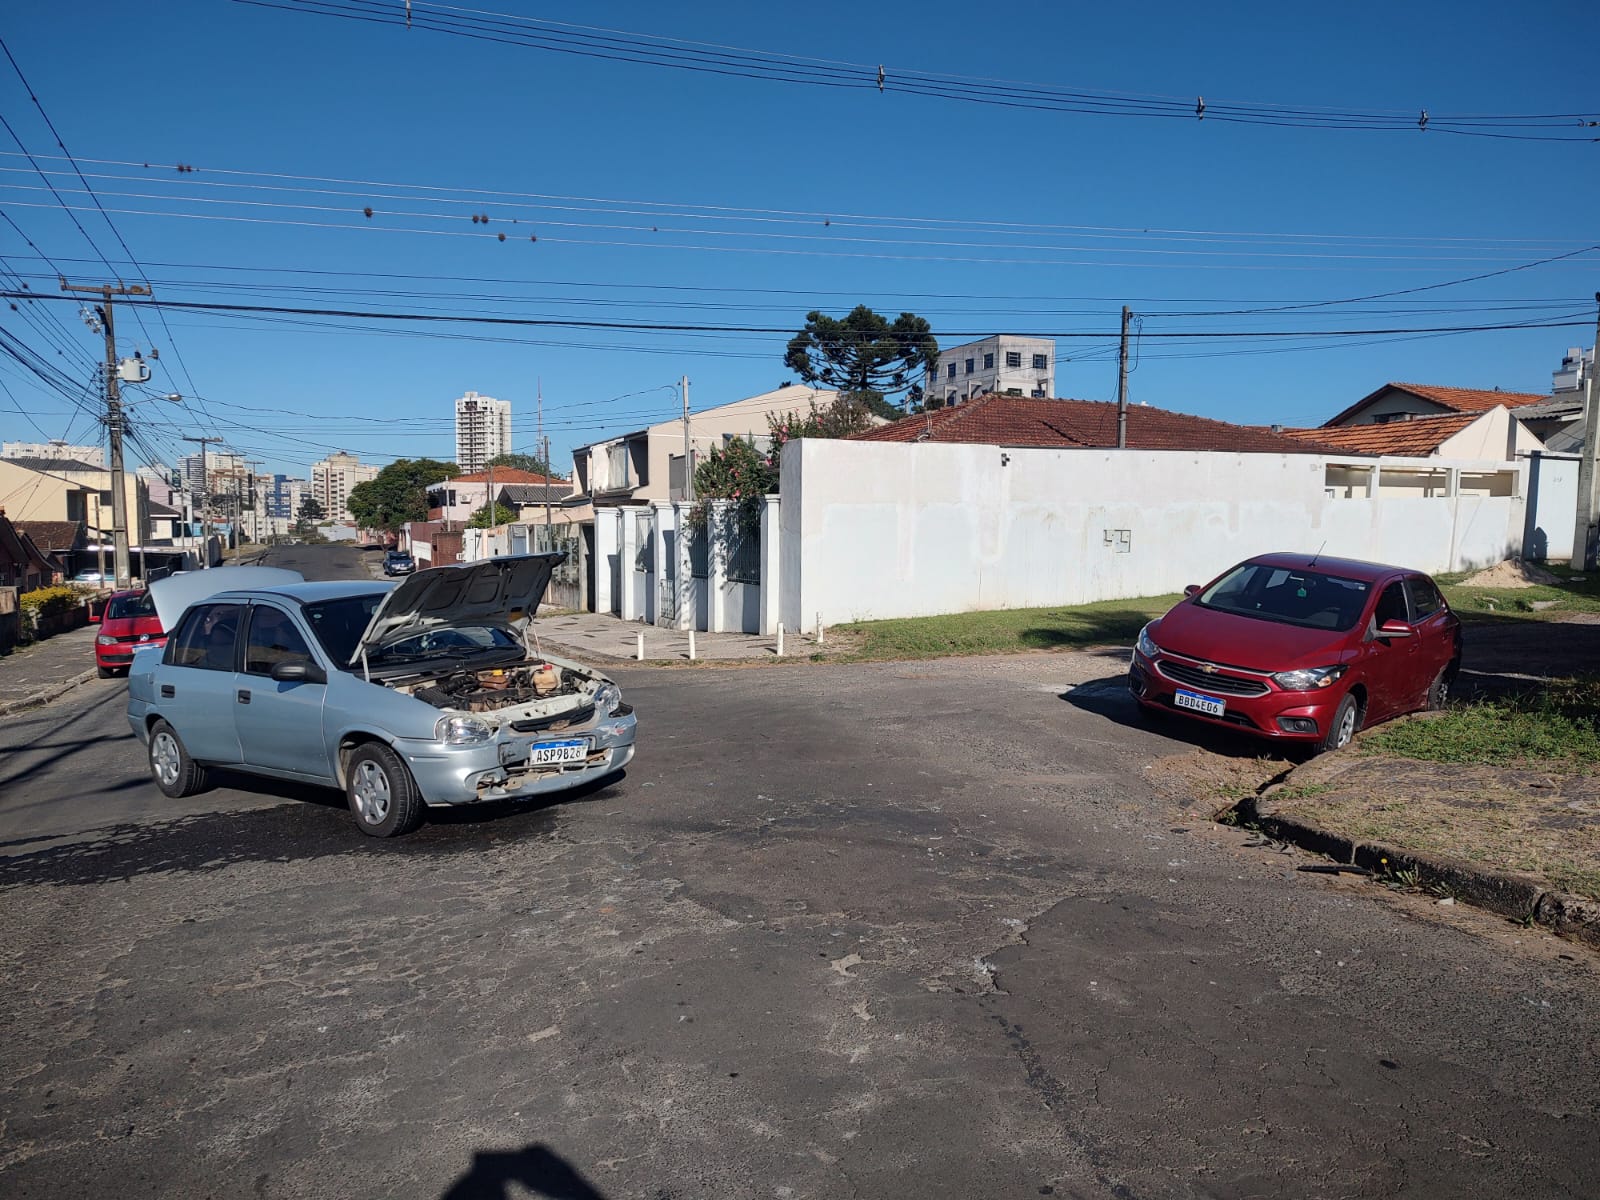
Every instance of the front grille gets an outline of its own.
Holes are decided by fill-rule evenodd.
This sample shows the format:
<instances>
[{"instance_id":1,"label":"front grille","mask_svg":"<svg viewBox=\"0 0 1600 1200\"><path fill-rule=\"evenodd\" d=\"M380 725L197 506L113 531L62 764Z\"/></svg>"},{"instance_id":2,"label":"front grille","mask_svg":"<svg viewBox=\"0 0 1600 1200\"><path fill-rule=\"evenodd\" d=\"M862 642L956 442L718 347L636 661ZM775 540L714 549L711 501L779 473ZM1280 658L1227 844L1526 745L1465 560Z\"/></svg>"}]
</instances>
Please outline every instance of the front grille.
<instances>
[{"instance_id":1,"label":"front grille","mask_svg":"<svg viewBox=\"0 0 1600 1200\"><path fill-rule=\"evenodd\" d=\"M1172 681L1201 689L1208 692L1241 697L1265 695L1269 690L1268 686L1259 680L1206 672L1197 667L1162 659L1156 665L1159 672Z\"/></svg>"},{"instance_id":2,"label":"front grille","mask_svg":"<svg viewBox=\"0 0 1600 1200\"><path fill-rule=\"evenodd\" d=\"M572 711L553 716L512 722L510 727L516 732L525 733L544 731L555 731L586 724L591 720L595 712L593 704Z\"/></svg>"}]
</instances>

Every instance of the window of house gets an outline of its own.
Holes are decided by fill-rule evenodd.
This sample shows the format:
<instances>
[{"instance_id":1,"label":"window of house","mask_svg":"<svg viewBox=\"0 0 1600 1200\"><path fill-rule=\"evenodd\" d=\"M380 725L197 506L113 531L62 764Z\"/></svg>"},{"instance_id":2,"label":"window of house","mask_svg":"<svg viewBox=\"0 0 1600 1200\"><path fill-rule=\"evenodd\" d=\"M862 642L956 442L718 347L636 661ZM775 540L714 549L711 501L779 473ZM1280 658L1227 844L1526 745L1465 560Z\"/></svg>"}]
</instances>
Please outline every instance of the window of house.
<instances>
[{"instance_id":1,"label":"window of house","mask_svg":"<svg viewBox=\"0 0 1600 1200\"><path fill-rule=\"evenodd\" d=\"M1035 398L1045 398L1046 394L1046 389L1042 386L1035 386L1030 394Z\"/></svg>"},{"instance_id":2,"label":"window of house","mask_svg":"<svg viewBox=\"0 0 1600 1200\"><path fill-rule=\"evenodd\" d=\"M1036 354L1032 356L1032 364L1034 369L1039 370L1044 370L1048 369L1048 359L1046 354Z\"/></svg>"},{"instance_id":3,"label":"window of house","mask_svg":"<svg viewBox=\"0 0 1600 1200\"><path fill-rule=\"evenodd\" d=\"M953 361L948 364L947 373L947 378L955 378L957 373L957 364Z\"/></svg>"},{"instance_id":4,"label":"window of house","mask_svg":"<svg viewBox=\"0 0 1600 1200\"><path fill-rule=\"evenodd\" d=\"M957 394L954 390L947 393L946 401L947 405L954 406L957 402Z\"/></svg>"},{"instance_id":5,"label":"window of house","mask_svg":"<svg viewBox=\"0 0 1600 1200\"><path fill-rule=\"evenodd\" d=\"M1021 352L1017 351L1006 352L1005 361L1006 368L1020 368L1022 364L1022 357Z\"/></svg>"},{"instance_id":6,"label":"window of house","mask_svg":"<svg viewBox=\"0 0 1600 1200\"><path fill-rule=\"evenodd\" d=\"M1019 397L1023 394L1021 388L1007 388L1004 394L1008 396L1015 396Z\"/></svg>"},{"instance_id":7,"label":"window of house","mask_svg":"<svg viewBox=\"0 0 1600 1200\"><path fill-rule=\"evenodd\" d=\"M987 353L983 356L984 360L984 370L992 370L994 366L994 353Z\"/></svg>"},{"instance_id":8,"label":"window of house","mask_svg":"<svg viewBox=\"0 0 1600 1200\"><path fill-rule=\"evenodd\" d=\"M975 359L970 357L965 360L965 373L969 375L975 372Z\"/></svg>"}]
</instances>

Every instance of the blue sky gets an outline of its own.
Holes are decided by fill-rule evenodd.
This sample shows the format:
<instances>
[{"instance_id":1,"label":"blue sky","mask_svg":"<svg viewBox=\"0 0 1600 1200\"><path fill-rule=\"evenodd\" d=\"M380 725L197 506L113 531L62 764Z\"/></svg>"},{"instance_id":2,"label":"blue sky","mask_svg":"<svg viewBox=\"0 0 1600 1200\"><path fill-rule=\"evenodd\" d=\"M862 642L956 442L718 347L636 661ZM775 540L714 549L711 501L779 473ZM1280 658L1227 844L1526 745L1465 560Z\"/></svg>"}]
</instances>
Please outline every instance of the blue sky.
<instances>
[{"instance_id":1,"label":"blue sky","mask_svg":"<svg viewBox=\"0 0 1600 1200\"><path fill-rule=\"evenodd\" d=\"M535 18L853 64L884 63L891 84L911 70L1208 103L1206 121L1036 111L869 88L833 89L608 61L382 24L216 0L90 3L8 7L0 33L161 300L796 330L812 307L841 314L856 303L926 316L945 345L996 331L1097 335L1059 340L1058 394L1085 399L1114 396L1117 313L1126 301L1141 318L1133 400L1238 422L1316 424L1389 379L1544 392L1566 346L1591 343L1600 253L1494 278L1365 304L1324 304L1504 270L1599 243L1600 145L1389 131L1270 127L1217 120L1227 103L1402 114L1600 114L1592 57L1597 11L1587 4L1139 5L803 5L601 3L578 7L503 0L449 10L416 0L416 12L476 24ZM783 383L786 334L416 325L309 316L170 311L119 320L120 350L161 348L153 389L191 397L183 406L138 398L131 417L148 450L175 457L180 433L211 434L291 475L334 448L372 459L451 454L451 401L467 389L513 401L518 443L533 449L538 385L558 466L572 446L674 415L678 376L689 375L696 409ZM52 264L81 280L139 277L7 62L0 61L0 109L84 228L81 233L3 128L0 139L0 244L6 282L54 292ZM0 360L0 436L94 438L87 413L7 358ZM1 315L0 325L86 386L98 345L72 306L37 303ZM1412 328L1566 320L1576 326L1444 336L1174 340L1174 333ZM337 0L388 17L404 0Z\"/></svg>"}]
</instances>

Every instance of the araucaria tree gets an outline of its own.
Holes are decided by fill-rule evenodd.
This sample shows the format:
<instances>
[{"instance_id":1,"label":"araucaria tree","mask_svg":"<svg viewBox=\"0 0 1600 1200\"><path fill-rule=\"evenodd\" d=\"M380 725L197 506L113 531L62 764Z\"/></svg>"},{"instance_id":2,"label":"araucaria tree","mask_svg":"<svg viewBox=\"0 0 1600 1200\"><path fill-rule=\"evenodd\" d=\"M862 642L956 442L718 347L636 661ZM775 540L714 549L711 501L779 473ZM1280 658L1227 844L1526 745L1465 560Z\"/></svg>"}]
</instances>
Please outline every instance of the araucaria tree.
<instances>
[{"instance_id":1,"label":"araucaria tree","mask_svg":"<svg viewBox=\"0 0 1600 1200\"><path fill-rule=\"evenodd\" d=\"M808 314L805 326L788 344L784 362L807 383L835 389L877 415L893 419L921 405L925 372L937 363L939 348L928 321L904 312L892 323L866 306L860 304L841 320L813 311ZM890 402L891 397L904 395L905 410Z\"/></svg>"}]
</instances>

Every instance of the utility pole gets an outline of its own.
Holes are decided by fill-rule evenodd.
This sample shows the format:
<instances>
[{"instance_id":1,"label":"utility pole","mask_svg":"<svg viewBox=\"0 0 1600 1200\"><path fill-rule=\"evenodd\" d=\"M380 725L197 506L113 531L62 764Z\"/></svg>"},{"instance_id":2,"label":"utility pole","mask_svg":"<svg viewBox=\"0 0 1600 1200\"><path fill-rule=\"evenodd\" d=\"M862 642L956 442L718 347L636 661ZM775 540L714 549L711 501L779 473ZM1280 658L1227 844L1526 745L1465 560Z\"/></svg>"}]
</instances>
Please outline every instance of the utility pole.
<instances>
[{"instance_id":1,"label":"utility pole","mask_svg":"<svg viewBox=\"0 0 1600 1200\"><path fill-rule=\"evenodd\" d=\"M689 408L689 380L686 375L681 378L680 385L682 394L684 451L684 499L694 500L694 487Z\"/></svg>"},{"instance_id":2,"label":"utility pole","mask_svg":"<svg viewBox=\"0 0 1600 1200\"><path fill-rule=\"evenodd\" d=\"M1600 538L1600 498L1597 494L1597 477L1600 473L1600 293L1596 293L1597 313L1595 343L1597 356L1586 381L1585 420L1585 436L1579 469L1575 532L1570 566L1588 571L1596 569Z\"/></svg>"},{"instance_id":3,"label":"utility pole","mask_svg":"<svg viewBox=\"0 0 1600 1200\"><path fill-rule=\"evenodd\" d=\"M1128 346L1131 311L1125 304L1122 308L1119 360L1119 376L1117 396L1117 448L1127 448L1127 391L1128 369Z\"/></svg>"},{"instance_id":4,"label":"utility pole","mask_svg":"<svg viewBox=\"0 0 1600 1200\"><path fill-rule=\"evenodd\" d=\"M150 296L149 289L141 285L125 286L121 284L71 285L62 277L60 287L63 292L95 293L103 298L97 308L105 339L106 359L105 363L106 421L109 436L113 526L114 566L117 589L124 590L132 586L123 451L123 420L113 318L113 296Z\"/></svg>"},{"instance_id":5,"label":"utility pole","mask_svg":"<svg viewBox=\"0 0 1600 1200\"><path fill-rule=\"evenodd\" d=\"M199 495L193 498L199 502L202 545L201 552L201 568L209 568L209 524L206 514L209 504L209 495L207 475L206 447L208 443L220 443L223 439L219 437L194 437L182 436L182 441L199 443L201 450L201 470Z\"/></svg>"},{"instance_id":6,"label":"utility pole","mask_svg":"<svg viewBox=\"0 0 1600 1200\"><path fill-rule=\"evenodd\" d=\"M546 466L544 491L545 498L547 542L553 537L552 526L553 522L550 495L551 486L550 449L548 436L544 436L543 441L543 449Z\"/></svg>"},{"instance_id":7,"label":"utility pole","mask_svg":"<svg viewBox=\"0 0 1600 1200\"><path fill-rule=\"evenodd\" d=\"M250 506L251 520L251 544L260 544L260 534L261 516L258 505L258 473L252 469L248 476L248 501ZM263 460L244 460L246 467L255 468L265 464Z\"/></svg>"}]
</instances>

